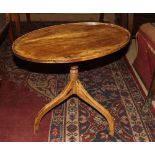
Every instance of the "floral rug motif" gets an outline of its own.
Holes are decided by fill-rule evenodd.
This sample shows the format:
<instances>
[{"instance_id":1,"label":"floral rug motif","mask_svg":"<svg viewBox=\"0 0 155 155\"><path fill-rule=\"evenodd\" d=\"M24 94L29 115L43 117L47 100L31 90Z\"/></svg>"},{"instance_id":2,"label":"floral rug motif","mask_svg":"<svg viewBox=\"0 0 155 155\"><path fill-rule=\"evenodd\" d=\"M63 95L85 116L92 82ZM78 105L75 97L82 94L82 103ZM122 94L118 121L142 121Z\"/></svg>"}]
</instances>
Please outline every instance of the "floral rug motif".
<instances>
[{"instance_id":1,"label":"floral rug motif","mask_svg":"<svg viewBox=\"0 0 155 155\"><path fill-rule=\"evenodd\" d=\"M91 107L75 96L69 98L69 99L58 106L51 111L52 116L48 141L55 141L64 142L62 141L73 142L79 141L82 142L94 142L117 141L129 142L144 141L155 141L155 125L153 116L150 111L142 111L142 108L145 102L145 97L136 80L131 68L126 59L124 57L106 64L101 64L95 68L91 62L85 63L84 67L81 64L80 69L79 78L86 89L97 101L110 111L115 120L115 133L113 137L109 135L108 123L104 117ZM69 80L68 73L69 69L68 65L65 69L61 66L59 69L51 66L45 66L41 64L36 64L25 62L14 57L11 51L11 47L7 41L2 46L0 54L0 70L2 78L6 78L18 85L23 85L28 88L30 92L32 91L36 92L38 96L42 96L46 102L48 102L61 92ZM37 24L39 23L33 25L33 29L45 26L47 24ZM23 28L24 32L27 32L28 28L24 24ZM86 67L90 68L88 69L82 69ZM91 63L91 68L88 67ZM67 67L67 73L65 70Z\"/></svg>"}]
</instances>

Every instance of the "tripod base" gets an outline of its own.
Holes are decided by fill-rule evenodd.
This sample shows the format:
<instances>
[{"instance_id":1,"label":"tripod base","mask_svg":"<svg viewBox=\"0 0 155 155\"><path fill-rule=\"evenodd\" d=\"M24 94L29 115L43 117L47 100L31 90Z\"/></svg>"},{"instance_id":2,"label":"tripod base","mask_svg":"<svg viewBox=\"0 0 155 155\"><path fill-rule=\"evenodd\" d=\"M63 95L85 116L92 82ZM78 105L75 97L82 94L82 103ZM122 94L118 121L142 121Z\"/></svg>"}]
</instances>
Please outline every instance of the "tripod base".
<instances>
[{"instance_id":1,"label":"tripod base","mask_svg":"<svg viewBox=\"0 0 155 155\"><path fill-rule=\"evenodd\" d=\"M114 122L113 118L107 109L106 109L99 103L93 99L85 89L81 83L78 78L78 66L72 66L70 70L70 79L69 83L68 83L63 91L53 100L44 106L39 112L35 119L34 128L34 134L36 134L39 128L39 125L42 118L45 114L56 106L63 102L65 100L72 95L75 94L84 101L93 107L98 111L107 119L109 126L109 134L113 136L114 132Z\"/></svg>"}]
</instances>

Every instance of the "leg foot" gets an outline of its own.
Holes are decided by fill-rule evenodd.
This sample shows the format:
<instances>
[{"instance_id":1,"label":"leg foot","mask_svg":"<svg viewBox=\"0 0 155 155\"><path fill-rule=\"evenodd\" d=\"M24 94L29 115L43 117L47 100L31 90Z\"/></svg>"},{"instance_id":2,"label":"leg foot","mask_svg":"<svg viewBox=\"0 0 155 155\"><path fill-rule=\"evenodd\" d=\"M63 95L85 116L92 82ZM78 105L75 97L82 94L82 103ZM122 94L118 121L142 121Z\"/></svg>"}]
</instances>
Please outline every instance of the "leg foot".
<instances>
[{"instance_id":1,"label":"leg foot","mask_svg":"<svg viewBox=\"0 0 155 155\"><path fill-rule=\"evenodd\" d=\"M44 106L38 113L38 114L35 119L34 126L34 134L36 134L39 128L39 125L42 118L45 114L53 108L58 105L65 100L70 96L72 95L72 82L69 82L68 84L62 92L53 100Z\"/></svg>"}]
</instances>

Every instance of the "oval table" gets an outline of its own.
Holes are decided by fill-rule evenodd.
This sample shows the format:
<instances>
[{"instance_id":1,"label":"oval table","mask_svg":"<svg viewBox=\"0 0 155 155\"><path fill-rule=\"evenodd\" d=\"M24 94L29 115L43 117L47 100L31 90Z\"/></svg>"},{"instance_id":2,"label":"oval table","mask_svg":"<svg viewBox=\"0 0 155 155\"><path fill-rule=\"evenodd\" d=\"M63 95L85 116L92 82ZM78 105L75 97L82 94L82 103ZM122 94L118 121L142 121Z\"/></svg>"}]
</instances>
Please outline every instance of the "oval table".
<instances>
[{"instance_id":1,"label":"oval table","mask_svg":"<svg viewBox=\"0 0 155 155\"><path fill-rule=\"evenodd\" d=\"M50 110L65 100L72 95L75 94L84 101L93 107L103 115L107 119L109 126L109 134L112 135L114 134L114 120L108 110L103 107L103 106L90 96L88 92L86 91L78 78L78 63L84 61L99 58L108 55L117 51L125 46L129 42L130 38L130 33L125 29L119 26L111 24L94 22L83 22L79 23L73 23L51 26L35 30L22 36L15 40L12 47L15 55L20 58L29 61L41 63L71 63L70 74L70 80L62 92L53 100L44 106L38 113L35 119L34 126L34 133L38 132L40 122L43 116Z\"/></svg>"}]
</instances>

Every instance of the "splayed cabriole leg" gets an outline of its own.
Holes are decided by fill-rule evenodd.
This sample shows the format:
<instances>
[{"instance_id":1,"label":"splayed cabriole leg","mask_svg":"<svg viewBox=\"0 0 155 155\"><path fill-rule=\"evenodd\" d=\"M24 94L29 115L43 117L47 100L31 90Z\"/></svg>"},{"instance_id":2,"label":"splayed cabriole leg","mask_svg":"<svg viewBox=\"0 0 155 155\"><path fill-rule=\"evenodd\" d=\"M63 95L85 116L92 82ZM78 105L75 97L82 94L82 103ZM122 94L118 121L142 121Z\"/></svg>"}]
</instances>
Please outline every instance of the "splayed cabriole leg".
<instances>
[{"instance_id":1,"label":"splayed cabriole leg","mask_svg":"<svg viewBox=\"0 0 155 155\"><path fill-rule=\"evenodd\" d=\"M84 101L93 107L98 111L107 119L109 126L109 134L112 135L114 134L114 122L113 118L107 109L106 109L100 104L92 98L89 94L84 88L81 83L78 79L78 66L72 66L70 70L70 80L66 87L65 88L55 99L44 106L39 112L35 119L34 128L34 133L36 134L37 130L38 132L40 122L43 116L49 111L53 108L61 103L69 97L74 94L75 94L81 98Z\"/></svg>"},{"instance_id":2,"label":"splayed cabriole leg","mask_svg":"<svg viewBox=\"0 0 155 155\"><path fill-rule=\"evenodd\" d=\"M53 100L44 106L38 113L35 119L34 126L34 134L36 134L37 130L38 132L40 122L43 116L49 111L53 108L61 103L73 94L74 94L75 90L74 91L75 87L75 82L77 78L78 74L77 66L73 66L75 67L71 67L70 74L70 80L69 82L63 91Z\"/></svg>"},{"instance_id":3,"label":"splayed cabriole leg","mask_svg":"<svg viewBox=\"0 0 155 155\"><path fill-rule=\"evenodd\" d=\"M36 134L37 130L38 132L40 122L43 116L49 111L53 108L58 105L65 100L71 95L71 87L72 83L69 83L61 93L53 100L44 106L39 112L36 118L35 117L34 130L34 134Z\"/></svg>"},{"instance_id":4,"label":"splayed cabriole leg","mask_svg":"<svg viewBox=\"0 0 155 155\"><path fill-rule=\"evenodd\" d=\"M99 103L92 98L89 93L85 90L80 81L77 81L77 89L78 87L77 91L77 95L84 101L93 107L98 111L107 119L109 126L109 134L113 136L114 132L114 122L113 118L107 109L106 109Z\"/></svg>"}]
</instances>

